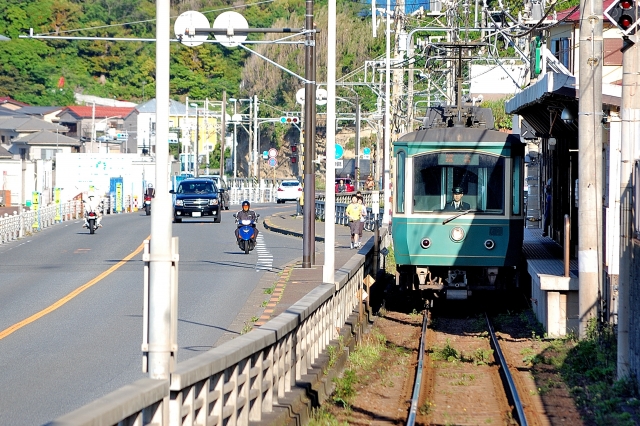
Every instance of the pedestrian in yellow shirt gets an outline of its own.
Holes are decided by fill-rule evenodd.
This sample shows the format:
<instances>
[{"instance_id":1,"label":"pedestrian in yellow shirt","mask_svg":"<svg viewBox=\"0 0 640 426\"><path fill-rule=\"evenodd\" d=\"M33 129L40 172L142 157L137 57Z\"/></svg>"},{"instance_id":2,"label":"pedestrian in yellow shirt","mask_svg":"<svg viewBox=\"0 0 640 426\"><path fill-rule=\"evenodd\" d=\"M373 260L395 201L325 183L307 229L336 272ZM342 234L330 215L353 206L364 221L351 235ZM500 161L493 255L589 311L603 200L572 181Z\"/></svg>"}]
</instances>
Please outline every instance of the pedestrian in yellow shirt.
<instances>
[{"instance_id":1,"label":"pedestrian in yellow shirt","mask_svg":"<svg viewBox=\"0 0 640 426\"><path fill-rule=\"evenodd\" d=\"M362 206L358 203L358 199L356 195L353 195L351 199L351 204L347 205L346 214L349 220L350 231L351 237L351 249L358 248L360 247L359 236L360 220L362 212Z\"/></svg>"}]
</instances>

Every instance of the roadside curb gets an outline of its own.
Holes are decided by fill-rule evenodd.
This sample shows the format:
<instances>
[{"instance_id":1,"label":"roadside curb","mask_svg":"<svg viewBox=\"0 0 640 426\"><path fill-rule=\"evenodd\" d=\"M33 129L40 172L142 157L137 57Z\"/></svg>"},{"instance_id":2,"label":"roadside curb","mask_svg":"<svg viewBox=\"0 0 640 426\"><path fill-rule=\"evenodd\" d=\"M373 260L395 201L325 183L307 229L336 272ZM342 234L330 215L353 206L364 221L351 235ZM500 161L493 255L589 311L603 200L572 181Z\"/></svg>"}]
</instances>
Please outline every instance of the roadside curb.
<instances>
[{"instance_id":1,"label":"roadside curb","mask_svg":"<svg viewBox=\"0 0 640 426\"><path fill-rule=\"evenodd\" d=\"M260 317L254 324L254 328L258 328L270 320L277 305L281 299L287 285L290 279L293 268L300 264L300 261L295 261L285 266L285 267L281 275L274 285L271 296Z\"/></svg>"}]
</instances>

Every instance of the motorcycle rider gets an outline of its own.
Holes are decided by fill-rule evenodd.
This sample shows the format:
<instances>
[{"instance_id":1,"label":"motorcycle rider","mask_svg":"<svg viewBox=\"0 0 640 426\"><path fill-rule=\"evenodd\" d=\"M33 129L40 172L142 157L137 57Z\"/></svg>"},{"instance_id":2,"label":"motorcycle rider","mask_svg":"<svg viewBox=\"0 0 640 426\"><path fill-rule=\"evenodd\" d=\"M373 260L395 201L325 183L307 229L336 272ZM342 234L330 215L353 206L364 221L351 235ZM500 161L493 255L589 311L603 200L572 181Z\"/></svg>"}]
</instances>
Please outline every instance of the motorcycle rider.
<instances>
[{"instance_id":1,"label":"motorcycle rider","mask_svg":"<svg viewBox=\"0 0 640 426\"><path fill-rule=\"evenodd\" d=\"M84 200L85 214L85 221L83 227L88 229L89 225L87 218L88 218L88 212L93 211L96 213L96 227L102 227L101 223L102 217L102 202L101 198L96 195L94 191L90 191L87 196L87 200Z\"/></svg>"},{"instance_id":2,"label":"motorcycle rider","mask_svg":"<svg viewBox=\"0 0 640 426\"><path fill-rule=\"evenodd\" d=\"M252 210L250 210L250 201L246 200L242 202L242 209L236 215L236 219L240 227L242 220L253 220L253 225L254 231L252 239L255 240L259 232L256 227L257 217L256 213ZM235 233L237 239L240 239L239 234L239 230L237 227Z\"/></svg>"}]
</instances>

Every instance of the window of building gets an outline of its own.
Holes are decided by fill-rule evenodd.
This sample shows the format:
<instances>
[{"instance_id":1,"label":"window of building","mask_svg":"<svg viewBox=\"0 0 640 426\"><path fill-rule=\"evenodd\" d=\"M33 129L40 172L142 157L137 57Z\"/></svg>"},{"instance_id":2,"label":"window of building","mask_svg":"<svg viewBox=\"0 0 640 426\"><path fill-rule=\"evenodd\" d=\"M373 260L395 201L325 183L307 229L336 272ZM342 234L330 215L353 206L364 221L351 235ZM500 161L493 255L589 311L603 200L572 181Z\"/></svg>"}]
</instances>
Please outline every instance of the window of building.
<instances>
[{"instance_id":1,"label":"window of building","mask_svg":"<svg viewBox=\"0 0 640 426\"><path fill-rule=\"evenodd\" d=\"M551 40L551 50L553 54L566 68L570 70L570 56L571 51L570 46L570 38L557 38Z\"/></svg>"}]
</instances>

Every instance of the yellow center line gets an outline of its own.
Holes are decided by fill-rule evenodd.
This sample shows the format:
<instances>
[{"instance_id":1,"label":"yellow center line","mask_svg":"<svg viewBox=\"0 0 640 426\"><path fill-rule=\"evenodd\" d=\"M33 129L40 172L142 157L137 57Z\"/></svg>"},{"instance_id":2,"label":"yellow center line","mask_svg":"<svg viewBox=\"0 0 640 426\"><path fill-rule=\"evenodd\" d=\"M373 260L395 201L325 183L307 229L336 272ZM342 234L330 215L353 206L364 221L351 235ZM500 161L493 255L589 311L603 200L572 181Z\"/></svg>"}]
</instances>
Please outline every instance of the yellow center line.
<instances>
[{"instance_id":1,"label":"yellow center line","mask_svg":"<svg viewBox=\"0 0 640 426\"><path fill-rule=\"evenodd\" d=\"M77 296L81 293L99 282L113 272L125 264L144 249L144 242L133 252L107 270L83 285L77 288L51 305L44 309L17 323L0 332L0 340L8 336L23 327L37 320L59 308Z\"/></svg>"}]
</instances>

